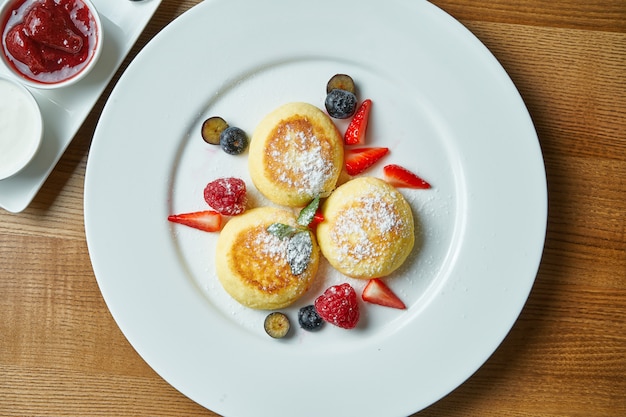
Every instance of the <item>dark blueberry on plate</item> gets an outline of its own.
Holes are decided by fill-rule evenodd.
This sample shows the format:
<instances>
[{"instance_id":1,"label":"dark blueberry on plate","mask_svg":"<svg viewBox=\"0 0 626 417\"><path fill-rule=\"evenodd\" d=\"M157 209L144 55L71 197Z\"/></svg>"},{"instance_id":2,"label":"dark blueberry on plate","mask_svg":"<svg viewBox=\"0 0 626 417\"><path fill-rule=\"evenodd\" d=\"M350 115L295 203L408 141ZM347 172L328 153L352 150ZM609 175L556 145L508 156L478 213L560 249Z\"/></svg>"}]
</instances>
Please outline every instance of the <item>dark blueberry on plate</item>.
<instances>
[{"instance_id":1,"label":"dark blueberry on plate","mask_svg":"<svg viewBox=\"0 0 626 417\"><path fill-rule=\"evenodd\" d=\"M282 338L286 336L290 329L290 322L288 317L284 314L280 312L273 312L268 315L265 319L264 324L264 328L267 334L273 338Z\"/></svg>"},{"instance_id":2,"label":"dark blueberry on plate","mask_svg":"<svg viewBox=\"0 0 626 417\"><path fill-rule=\"evenodd\" d=\"M322 326L324 322L315 309L314 305L308 305L300 309L298 313L298 320L300 325L304 330L311 331L315 331L319 330Z\"/></svg>"},{"instance_id":3,"label":"dark blueberry on plate","mask_svg":"<svg viewBox=\"0 0 626 417\"><path fill-rule=\"evenodd\" d=\"M357 105L357 97L351 92L339 89L335 89L326 95L325 106L328 113L331 117L339 119L346 119L354 115Z\"/></svg>"},{"instance_id":4,"label":"dark blueberry on plate","mask_svg":"<svg viewBox=\"0 0 626 417\"><path fill-rule=\"evenodd\" d=\"M220 139L221 133L230 126L227 123L223 118L216 116L206 119L203 123L201 129L201 134L204 141L210 144L216 145L220 145Z\"/></svg>"},{"instance_id":5,"label":"dark blueberry on plate","mask_svg":"<svg viewBox=\"0 0 626 417\"><path fill-rule=\"evenodd\" d=\"M231 126L227 128L221 133L220 138L220 144L223 150L227 153L233 155L237 155L243 152L247 148L249 141L247 136L245 132L240 128Z\"/></svg>"},{"instance_id":6,"label":"dark blueberry on plate","mask_svg":"<svg viewBox=\"0 0 626 417\"><path fill-rule=\"evenodd\" d=\"M355 84L353 80L349 75L343 74L336 74L327 82L326 92L329 93L334 89L338 89L350 92L356 95L356 89Z\"/></svg>"}]
</instances>

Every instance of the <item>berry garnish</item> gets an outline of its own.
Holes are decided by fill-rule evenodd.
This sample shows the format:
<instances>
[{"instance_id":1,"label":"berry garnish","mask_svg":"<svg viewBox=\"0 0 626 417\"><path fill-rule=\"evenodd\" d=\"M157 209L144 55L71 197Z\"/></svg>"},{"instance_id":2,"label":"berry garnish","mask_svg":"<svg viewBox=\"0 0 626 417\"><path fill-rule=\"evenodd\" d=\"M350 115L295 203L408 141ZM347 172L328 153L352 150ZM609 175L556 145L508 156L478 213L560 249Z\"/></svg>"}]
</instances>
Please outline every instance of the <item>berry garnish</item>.
<instances>
[{"instance_id":1,"label":"berry garnish","mask_svg":"<svg viewBox=\"0 0 626 417\"><path fill-rule=\"evenodd\" d=\"M324 321L321 317L317 312L314 305L308 305L300 309L298 313L298 321L302 329L309 331L318 331L324 325Z\"/></svg>"},{"instance_id":2,"label":"berry garnish","mask_svg":"<svg viewBox=\"0 0 626 417\"><path fill-rule=\"evenodd\" d=\"M326 91L327 94L331 92L332 90L337 89L344 90L356 95L356 89L355 84L353 80L349 75L343 74L336 74L332 77L331 77L327 84Z\"/></svg>"},{"instance_id":3,"label":"berry garnish","mask_svg":"<svg viewBox=\"0 0 626 417\"><path fill-rule=\"evenodd\" d=\"M201 211L188 213L176 214L168 216L168 221L180 224L208 232L216 232L220 230L221 226L221 216L218 212L210 210Z\"/></svg>"},{"instance_id":4,"label":"berry garnish","mask_svg":"<svg viewBox=\"0 0 626 417\"><path fill-rule=\"evenodd\" d=\"M355 113L357 104L357 97L351 92L339 89L334 89L327 94L325 101L325 106L328 113L331 117L339 119L346 119L350 117Z\"/></svg>"},{"instance_id":5,"label":"berry garnish","mask_svg":"<svg viewBox=\"0 0 626 417\"><path fill-rule=\"evenodd\" d=\"M405 309L406 307L404 303L400 299L381 279L376 278L370 280L364 289L362 294L362 298L364 301L383 306L399 309Z\"/></svg>"},{"instance_id":6,"label":"berry garnish","mask_svg":"<svg viewBox=\"0 0 626 417\"><path fill-rule=\"evenodd\" d=\"M365 142L365 134L367 129L370 111L372 103L371 99L366 99L361 103L349 125L344 135L344 143L347 145L363 145Z\"/></svg>"},{"instance_id":7,"label":"berry garnish","mask_svg":"<svg viewBox=\"0 0 626 417\"><path fill-rule=\"evenodd\" d=\"M281 338L285 337L288 333L290 329L290 322L288 317L284 314L280 312L273 312L266 317L264 321L264 328L267 334L273 338Z\"/></svg>"},{"instance_id":8,"label":"berry garnish","mask_svg":"<svg viewBox=\"0 0 626 417\"><path fill-rule=\"evenodd\" d=\"M317 312L325 321L342 328L349 329L355 328L359 320L360 315L357 297L355 290L348 283L341 284L329 287L325 292L316 299L314 305Z\"/></svg>"},{"instance_id":9,"label":"berry garnish","mask_svg":"<svg viewBox=\"0 0 626 417\"><path fill-rule=\"evenodd\" d=\"M204 197L206 202L216 211L224 215L232 216L240 214L244 212L246 208L247 196L245 182L238 178L230 177L228 178L221 178L208 183L204 190Z\"/></svg>"},{"instance_id":10,"label":"berry garnish","mask_svg":"<svg viewBox=\"0 0 626 417\"><path fill-rule=\"evenodd\" d=\"M309 227L314 228L316 227L325 220L323 213L319 210L315 212L312 222L309 225Z\"/></svg>"},{"instance_id":11,"label":"berry garnish","mask_svg":"<svg viewBox=\"0 0 626 417\"><path fill-rule=\"evenodd\" d=\"M401 166L393 164L384 166L383 171L386 180L390 184L398 188L428 189L432 187L430 184L409 170Z\"/></svg>"},{"instance_id":12,"label":"berry garnish","mask_svg":"<svg viewBox=\"0 0 626 417\"><path fill-rule=\"evenodd\" d=\"M201 135L204 141L210 144L216 145L220 145L220 139L221 133L230 126L228 124L223 118L216 116L206 119L203 123L201 129Z\"/></svg>"},{"instance_id":13,"label":"berry garnish","mask_svg":"<svg viewBox=\"0 0 626 417\"><path fill-rule=\"evenodd\" d=\"M349 175L356 175L361 173L370 167L388 153L389 149L385 147L364 147L366 148L347 149L345 155L345 166L346 170Z\"/></svg>"},{"instance_id":14,"label":"berry garnish","mask_svg":"<svg viewBox=\"0 0 626 417\"><path fill-rule=\"evenodd\" d=\"M233 155L237 155L242 153L247 147L249 143L249 140L245 132L241 129L237 127L232 126L223 130L220 136L220 144L223 150L227 153Z\"/></svg>"}]
</instances>

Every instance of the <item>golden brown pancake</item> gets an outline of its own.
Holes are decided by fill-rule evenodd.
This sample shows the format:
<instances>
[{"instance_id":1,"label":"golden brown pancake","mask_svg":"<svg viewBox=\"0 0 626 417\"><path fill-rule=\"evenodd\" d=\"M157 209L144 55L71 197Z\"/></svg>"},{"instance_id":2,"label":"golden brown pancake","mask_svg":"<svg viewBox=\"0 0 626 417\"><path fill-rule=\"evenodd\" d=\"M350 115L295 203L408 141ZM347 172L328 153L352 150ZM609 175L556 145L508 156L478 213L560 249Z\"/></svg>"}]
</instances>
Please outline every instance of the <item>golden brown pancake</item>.
<instances>
[{"instance_id":1,"label":"golden brown pancake","mask_svg":"<svg viewBox=\"0 0 626 417\"><path fill-rule=\"evenodd\" d=\"M322 209L324 220L317 228L318 243L324 256L334 268L349 277L365 279L387 276L403 264L413 248L415 240L413 215L409 205L400 192L383 180L371 177L361 177L349 181L337 188L323 204Z\"/></svg>"},{"instance_id":2,"label":"golden brown pancake","mask_svg":"<svg viewBox=\"0 0 626 417\"><path fill-rule=\"evenodd\" d=\"M310 232L313 248L308 265L302 273L294 275L287 259L287 246L288 238L281 239L269 233L267 229L273 222L296 226L296 217L291 211L275 207L264 207L249 210L243 214L231 218L222 229L218 239L216 251L216 268L218 277L224 288L232 297L244 306L257 309L278 309L288 306L302 296L310 286L317 272L319 260L319 249L314 236Z\"/></svg>"},{"instance_id":3,"label":"golden brown pancake","mask_svg":"<svg viewBox=\"0 0 626 417\"><path fill-rule=\"evenodd\" d=\"M259 123L252 136L249 153L249 169L254 184L261 193L274 203L292 207L304 206L316 197L326 197L334 190L343 165L343 144L341 136L331 119L321 110L311 104L295 102L283 105L271 112Z\"/></svg>"}]
</instances>

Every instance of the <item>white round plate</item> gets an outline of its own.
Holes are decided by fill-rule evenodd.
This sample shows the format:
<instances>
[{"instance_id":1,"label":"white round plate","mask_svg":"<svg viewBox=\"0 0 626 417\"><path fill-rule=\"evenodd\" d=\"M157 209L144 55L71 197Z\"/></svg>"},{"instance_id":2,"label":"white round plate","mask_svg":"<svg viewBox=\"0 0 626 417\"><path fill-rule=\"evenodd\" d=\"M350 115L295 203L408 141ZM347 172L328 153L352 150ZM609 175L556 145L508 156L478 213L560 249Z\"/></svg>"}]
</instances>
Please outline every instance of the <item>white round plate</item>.
<instances>
[{"instance_id":1,"label":"white round plate","mask_svg":"<svg viewBox=\"0 0 626 417\"><path fill-rule=\"evenodd\" d=\"M149 365L174 387L203 406L225 416L405 416L427 407L453 390L481 366L503 340L521 311L534 281L542 253L547 218L547 193L542 154L530 117L511 80L489 51L457 21L426 1L363 2L356 0L288 1L206 0L173 22L145 47L121 78L106 105L96 131L88 162L85 189L85 227L92 264L105 301L125 336ZM251 134L264 114L289 101L305 101L323 108L326 81L335 73L349 73L357 81L360 97L374 100L366 145L390 147L390 155L366 174L381 177L381 166L392 162L412 169L434 186L429 190L402 190L414 211L418 226L416 249L403 268L387 281L408 306L405 311L361 303L362 318L356 330L344 330L329 325L314 334L297 327L297 311L333 283L349 281L360 291L364 283L346 279L324 264L316 284L296 305L285 309L295 327L291 337L277 341L264 334L262 323L266 313L240 307L221 288L212 265L217 235L167 222L167 215L208 209L202 195L205 184L221 176L237 176L246 180L253 206L267 204L251 184L246 155L232 156L202 141L199 128L204 119L217 114Z\"/></svg>"}]
</instances>

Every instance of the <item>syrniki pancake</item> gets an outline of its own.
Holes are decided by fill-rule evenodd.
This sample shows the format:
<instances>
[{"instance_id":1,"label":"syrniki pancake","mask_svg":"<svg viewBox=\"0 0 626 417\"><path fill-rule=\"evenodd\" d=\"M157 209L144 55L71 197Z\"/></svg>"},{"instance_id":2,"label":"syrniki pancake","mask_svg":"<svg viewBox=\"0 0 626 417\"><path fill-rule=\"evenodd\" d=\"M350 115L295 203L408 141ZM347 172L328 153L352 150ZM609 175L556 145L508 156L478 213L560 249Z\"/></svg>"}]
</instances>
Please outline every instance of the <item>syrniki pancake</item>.
<instances>
[{"instance_id":1,"label":"syrniki pancake","mask_svg":"<svg viewBox=\"0 0 626 417\"><path fill-rule=\"evenodd\" d=\"M313 235L311 237L313 247L308 264L302 273L294 276L287 257L287 246L290 238L280 238L268 232L267 228L274 223L280 223L296 227L296 216L290 211L275 207L264 207L249 210L243 214L231 218L222 229L218 239L216 253L216 268L218 277L224 288L235 300L247 307L258 309L278 309L288 306L301 297L310 286L317 272L319 260L319 248Z\"/></svg>"},{"instance_id":2,"label":"syrniki pancake","mask_svg":"<svg viewBox=\"0 0 626 417\"><path fill-rule=\"evenodd\" d=\"M349 181L336 189L322 206L324 221L317 226L317 237L322 253L333 267L347 276L364 279L387 276L401 266L413 249L415 239L414 230L414 221L411 208L400 192L384 181L373 177L361 177Z\"/></svg>"},{"instance_id":3,"label":"syrniki pancake","mask_svg":"<svg viewBox=\"0 0 626 417\"><path fill-rule=\"evenodd\" d=\"M343 166L343 145L341 136L331 119L321 110L310 104L297 102L285 104L271 112L259 123L252 136L249 153L249 168L253 182L261 193L276 204L293 207L304 206L317 196L327 197L335 187Z\"/></svg>"}]
</instances>

